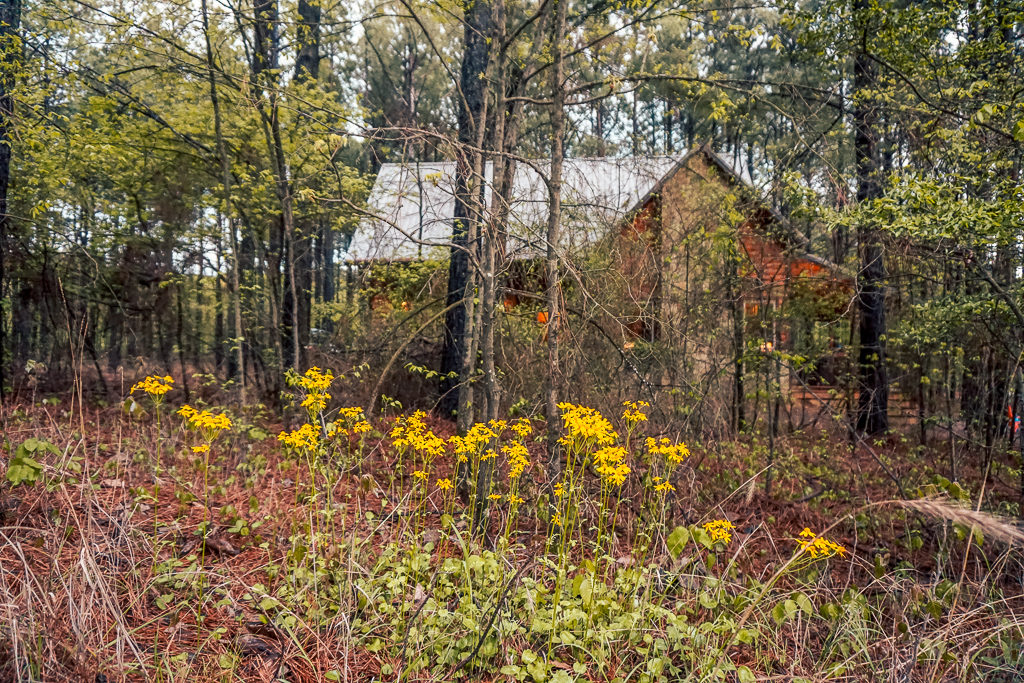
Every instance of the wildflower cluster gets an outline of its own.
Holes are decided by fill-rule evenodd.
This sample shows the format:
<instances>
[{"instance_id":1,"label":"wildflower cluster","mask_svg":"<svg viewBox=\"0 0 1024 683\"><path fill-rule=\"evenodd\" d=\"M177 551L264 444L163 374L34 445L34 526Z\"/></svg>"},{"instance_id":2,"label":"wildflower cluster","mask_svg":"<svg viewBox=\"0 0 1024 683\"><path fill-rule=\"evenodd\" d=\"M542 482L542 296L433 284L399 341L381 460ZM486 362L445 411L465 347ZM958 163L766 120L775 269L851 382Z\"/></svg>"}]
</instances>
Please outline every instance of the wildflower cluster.
<instances>
[{"instance_id":1,"label":"wildflower cluster","mask_svg":"<svg viewBox=\"0 0 1024 683\"><path fill-rule=\"evenodd\" d=\"M618 437L618 433L613 429L611 423L596 409L570 403L565 402L557 404L562 416L563 425L567 434L558 441L563 445L569 446L575 443L603 446L613 444Z\"/></svg>"},{"instance_id":2,"label":"wildflower cluster","mask_svg":"<svg viewBox=\"0 0 1024 683\"><path fill-rule=\"evenodd\" d=\"M510 480L517 479L530 464L528 458L528 450L524 444L517 442L512 442L504 446L503 445L501 450L506 457L509 465L509 471L508 475Z\"/></svg>"},{"instance_id":3,"label":"wildflower cluster","mask_svg":"<svg viewBox=\"0 0 1024 683\"><path fill-rule=\"evenodd\" d=\"M296 380L296 385L310 392L326 392L335 378L331 371L322 372L319 367L313 366L306 371L304 375Z\"/></svg>"},{"instance_id":4,"label":"wildflower cluster","mask_svg":"<svg viewBox=\"0 0 1024 683\"><path fill-rule=\"evenodd\" d=\"M314 451L319 445L319 430L312 425L307 423L302 425L299 429L288 432L282 431L278 436L278 440L284 443L288 446L297 450L301 450Z\"/></svg>"},{"instance_id":5,"label":"wildflower cluster","mask_svg":"<svg viewBox=\"0 0 1024 683\"><path fill-rule=\"evenodd\" d=\"M465 436L461 437L456 435L449 438L449 442L459 462L463 463L468 461L469 455L477 452L498 436L489 426L481 423L476 423L470 429Z\"/></svg>"},{"instance_id":6,"label":"wildflower cluster","mask_svg":"<svg viewBox=\"0 0 1024 683\"><path fill-rule=\"evenodd\" d=\"M647 421L648 418L645 409L650 407L650 404L644 401L623 401L624 411L622 417L630 428L641 422Z\"/></svg>"},{"instance_id":7,"label":"wildflower cluster","mask_svg":"<svg viewBox=\"0 0 1024 683\"><path fill-rule=\"evenodd\" d=\"M233 426L230 419L225 413L215 414L208 410L198 411L194 408L186 404L176 412L185 419L190 427L204 433L209 441L221 432L229 430Z\"/></svg>"},{"instance_id":8,"label":"wildflower cluster","mask_svg":"<svg viewBox=\"0 0 1024 683\"><path fill-rule=\"evenodd\" d=\"M670 491L675 491L675 487L667 480L662 480L661 476L654 476L652 479L654 485L653 487L656 492L661 493L666 493Z\"/></svg>"},{"instance_id":9,"label":"wildflower cluster","mask_svg":"<svg viewBox=\"0 0 1024 683\"><path fill-rule=\"evenodd\" d=\"M410 448L420 455L430 458L438 457L444 453L444 441L430 430L423 419L427 416L423 411L417 411L406 419L399 417L389 435L392 439L392 445L396 448L403 451Z\"/></svg>"},{"instance_id":10,"label":"wildflower cluster","mask_svg":"<svg viewBox=\"0 0 1024 683\"><path fill-rule=\"evenodd\" d=\"M510 428L519 439L525 439L532 434L532 424L528 418L523 417L518 419L518 420L510 425Z\"/></svg>"},{"instance_id":11,"label":"wildflower cluster","mask_svg":"<svg viewBox=\"0 0 1024 683\"><path fill-rule=\"evenodd\" d=\"M647 437L646 444L648 453L653 456L662 456L670 463L674 465L682 463L690 454L689 449L685 443L673 443L667 438L663 438L659 441L652 437Z\"/></svg>"},{"instance_id":12,"label":"wildflower cluster","mask_svg":"<svg viewBox=\"0 0 1024 683\"><path fill-rule=\"evenodd\" d=\"M363 409L360 407L344 407L339 410L340 418L328 426L328 434L346 436L350 434L360 435L369 432L372 428L365 416Z\"/></svg>"},{"instance_id":13,"label":"wildflower cluster","mask_svg":"<svg viewBox=\"0 0 1024 683\"><path fill-rule=\"evenodd\" d=\"M703 524L703 528L709 535L713 542L720 542L727 545L732 539L732 532L735 528L730 521L723 519L719 519Z\"/></svg>"},{"instance_id":14,"label":"wildflower cluster","mask_svg":"<svg viewBox=\"0 0 1024 683\"><path fill-rule=\"evenodd\" d=\"M153 376L148 376L133 385L131 389L131 393L140 390L149 395L155 398L161 397L168 392L173 389L174 379L168 375L163 377Z\"/></svg>"},{"instance_id":15,"label":"wildflower cluster","mask_svg":"<svg viewBox=\"0 0 1024 683\"><path fill-rule=\"evenodd\" d=\"M825 538L817 535L808 528L804 528L800 533L797 541L802 550L806 551L812 558L825 558L837 555L841 556L845 556L847 552L846 547Z\"/></svg>"},{"instance_id":16,"label":"wildflower cluster","mask_svg":"<svg viewBox=\"0 0 1024 683\"><path fill-rule=\"evenodd\" d=\"M628 465L624 462L627 455L626 449L618 446L610 446L597 450L593 456L596 471L601 477L603 483L620 486L624 483L626 477L631 471Z\"/></svg>"},{"instance_id":17,"label":"wildflower cluster","mask_svg":"<svg viewBox=\"0 0 1024 683\"><path fill-rule=\"evenodd\" d=\"M291 380L294 385L299 387L305 392L305 396L301 404L307 411L311 418L323 412L332 396L327 391L335 378L331 370L321 371L319 367L314 366L310 368L301 376Z\"/></svg>"}]
</instances>

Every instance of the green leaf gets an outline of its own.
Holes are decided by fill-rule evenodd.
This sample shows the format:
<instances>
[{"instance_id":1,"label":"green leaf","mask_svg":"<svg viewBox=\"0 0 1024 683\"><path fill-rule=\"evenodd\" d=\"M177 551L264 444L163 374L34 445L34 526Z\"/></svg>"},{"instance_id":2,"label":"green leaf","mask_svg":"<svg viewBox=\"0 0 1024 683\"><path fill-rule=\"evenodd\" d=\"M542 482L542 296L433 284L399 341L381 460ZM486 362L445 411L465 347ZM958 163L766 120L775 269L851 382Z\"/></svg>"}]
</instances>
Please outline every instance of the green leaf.
<instances>
[{"instance_id":1,"label":"green leaf","mask_svg":"<svg viewBox=\"0 0 1024 683\"><path fill-rule=\"evenodd\" d=\"M752 683L757 680L752 671L747 666L739 666L735 671L737 678L740 683Z\"/></svg>"},{"instance_id":2,"label":"green leaf","mask_svg":"<svg viewBox=\"0 0 1024 683\"><path fill-rule=\"evenodd\" d=\"M714 542L706 530L701 527L695 527L692 531L692 536L695 541L699 543L707 549L711 549L714 545Z\"/></svg>"},{"instance_id":3,"label":"green leaf","mask_svg":"<svg viewBox=\"0 0 1024 683\"><path fill-rule=\"evenodd\" d=\"M253 427L248 430L247 435L251 440L257 441L261 441L268 438L269 434L263 429L258 427Z\"/></svg>"},{"instance_id":4,"label":"green leaf","mask_svg":"<svg viewBox=\"0 0 1024 683\"><path fill-rule=\"evenodd\" d=\"M750 644L754 643L757 637L757 632L750 629L741 629L736 632L736 638L737 642L745 644Z\"/></svg>"},{"instance_id":5,"label":"green leaf","mask_svg":"<svg viewBox=\"0 0 1024 683\"><path fill-rule=\"evenodd\" d=\"M677 526L666 539L667 548L674 558L678 558L690 539L690 531L684 526Z\"/></svg>"},{"instance_id":6,"label":"green leaf","mask_svg":"<svg viewBox=\"0 0 1024 683\"><path fill-rule=\"evenodd\" d=\"M814 613L813 605L808 597L803 592L795 592L792 597L795 603L804 614L810 615Z\"/></svg>"},{"instance_id":7,"label":"green leaf","mask_svg":"<svg viewBox=\"0 0 1024 683\"><path fill-rule=\"evenodd\" d=\"M778 603L773 609L771 613L773 619L778 626L782 626L787 620L789 615L788 614L785 605L782 603Z\"/></svg>"},{"instance_id":8,"label":"green leaf","mask_svg":"<svg viewBox=\"0 0 1024 683\"><path fill-rule=\"evenodd\" d=\"M17 452L10 460L8 465L7 476L8 481L14 486L25 483L34 484L39 481L43 468L41 464L27 454L24 445L18 448Z\"/></svg>"},{"instance_id":9,"label":"green leaf","mask_svg":"<svg viewBox=\"0 0 1024 683\"><path fill-rule=\"evenodd\" d=\"M580 582L579 589L579 595L586 604L590 603L593 593L593 582L590 577L586 577Z\"/></svg>"}]
</instances>

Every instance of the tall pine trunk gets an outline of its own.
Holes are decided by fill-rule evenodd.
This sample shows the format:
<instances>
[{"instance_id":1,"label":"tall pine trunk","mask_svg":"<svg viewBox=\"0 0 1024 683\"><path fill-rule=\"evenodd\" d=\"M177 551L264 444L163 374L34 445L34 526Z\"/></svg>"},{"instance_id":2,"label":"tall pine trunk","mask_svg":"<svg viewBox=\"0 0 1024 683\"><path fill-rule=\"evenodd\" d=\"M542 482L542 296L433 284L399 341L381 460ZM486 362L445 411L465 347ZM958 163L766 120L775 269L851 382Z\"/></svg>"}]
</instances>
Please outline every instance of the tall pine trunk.
<instances>
[{"instance_id":1,"label":"tall pine trunk","mask_svg":"<svg viewBox=\"0 0 1024 683\"><path fill-rule=\"evenodd\" d=\"M210 95L213 112L216 148L220 166L223 212L227 219L227 227L231 242L232 256L231 284L233 304L234 340L239 386L239 400L243 406L246 402L246 378L242 319L241 284L241 262L239 242L232 217L231 202L232 172L222 125L222 118L215 74L215 65L211 41L207 0L202 0L201 4Z\"/></svg>"},{"instance_id":2,"label":"tall pine trunk","mask_svg":"<svg viewBox=\"0 0 1024 683\"><path fill-rule=\"evenodd\" d=\"M469 379L466 364L472 318L473 279L470 267L470 251L474 246L480 211L479 202L483 165L480 161L479 144L482 140L486 103L484 76L489 62L488 38L491 32L492 10L490 3L484 0L473 0L465 10L463 51L460 78L458 124L458 147L456 155L455 201L446 304L449 308L446 314L441 364L441 396L439 407L445 417L459 413L461 424L468 420L469 403L466 383Z\"/></svg>"},{"instance_id":3,"label":"tall pine trunk","mask_svg":"<svg viewBox=\"0 0 1024 683\"><path fill-rule=\"evenodd\" d=\"M552 41L553 67L550 74L550 86L552 95L550 176L548 181L549 207L546 238L547 250L545 262L547 318L547 363L545 401L545 414L547 421L548 472L550 480L554 481L560 469L557 444L560 420L557 406L560 387L559 346L559 333L562 322L561 297L558 252L560 240L562 185L562 171L564 154L565 104L564 45L566 18L568 0L555 0L555 18L552 28Z\"/></svg>"},{"instance_id":4,"label":"tall pine trunk","mask_svg":"<svg viewBox=\"0 0 1024 683\"><path fill-rule=\"evenodd\" d=\"M0 0L0 302L5 299L7 237L10 230L10 216L8 210L8 190L10 182L10 168L12 153L11 142L12 138L13 98L12 92L21 50L16 41L20 23L21 0ZM7 347L5 316L0 311L0 408L4 406L5 386L8 378L6 353Z\"/></svg>"},{"instance_id":5,"label":"tall pine trunk","mask_svg":"<svg viewBox=\"0 0 1024 683\"><path fill-rule=\"evenodd\" d=\"M857 423L858 433L878 434L888 430L888 385L885 338L886 330L885 282L886 274L882 244L877 228L862 217L857 231L860 256L857 299L859 318L859 393ZM856 163L858 204L864 204L881 196L881 180L879 176L878 147L877 105L870 91L874 84L874 67L867 50L869 0L856 0L856 18L862 22L860 41L854 60L854 144Z\"/></svg>"}]
</instances>

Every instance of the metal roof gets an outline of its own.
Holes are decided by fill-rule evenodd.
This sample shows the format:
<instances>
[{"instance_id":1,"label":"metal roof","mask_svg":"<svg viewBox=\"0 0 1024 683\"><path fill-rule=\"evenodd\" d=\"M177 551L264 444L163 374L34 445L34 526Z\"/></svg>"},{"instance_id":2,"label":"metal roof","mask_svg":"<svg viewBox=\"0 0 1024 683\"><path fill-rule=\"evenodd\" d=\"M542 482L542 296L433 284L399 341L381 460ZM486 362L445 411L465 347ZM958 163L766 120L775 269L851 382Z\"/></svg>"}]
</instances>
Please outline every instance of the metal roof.
<instances>
[{"instance_id":1,"label":"metal roof","mask_svg":"<svg viewBox=\"0 0 1024 683\"><path fill-rule=\"evenodd\" d=\"M370 215L361 222L352 236L345 258L350 261L397 261L433 257L446 258L445 248L450 245L454 205L455 162L411 162L382 164L368 199L367 211ZM672 156L565 159L562 179L563 249L583 248L598 239L630 213L687 154ZM527 258L542 255L546 249L544 239L548 208L546 177L549 161L543 160L531 163L517 162L510 203L507 252L511 258ZM486 167L485 201L489 203L493 166L489 162Z\"/></svg>"}]
</instances>

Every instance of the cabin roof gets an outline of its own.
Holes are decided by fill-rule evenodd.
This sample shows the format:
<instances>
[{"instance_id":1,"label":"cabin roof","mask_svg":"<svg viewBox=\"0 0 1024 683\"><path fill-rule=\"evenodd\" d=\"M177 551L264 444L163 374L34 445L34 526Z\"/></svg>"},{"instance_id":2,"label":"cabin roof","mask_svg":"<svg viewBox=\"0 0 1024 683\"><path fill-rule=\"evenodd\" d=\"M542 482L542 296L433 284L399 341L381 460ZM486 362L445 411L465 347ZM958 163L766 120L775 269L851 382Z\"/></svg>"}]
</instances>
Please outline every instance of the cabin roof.
<instances>
[{"instance_id":1,"label":"cabin roof","mask_svg":"<svg viewBox=\"0 0 1024 683\"><path fill-rule=\"evenodd\" d=\"M430 258L447 259L454 211L455 162L407 162L382 164L367 201L367 216L359 223L346 248L346 262L397 262ZM571 158L564 161L562 183L563 249L587 247L607 234L608 229L639 211L650 198L661 192L667 180L686 165L694 155L701 154L733 184L753 191L752 179L717 155L706 143L674 156ZM546 178L548 159L517 162L507 228L506 254L513 259L538 258L547 251L544 238L548 209ZM776 235L791 246L802 248L795 256L815 262L831 271L839 270L835 264L805 251L806 238L790 228L787 220L761 201L758 205L770 214ZM493 163L485 164L485 202L490 204Z\"/></svg>"},{"instance_id":2,"label":"cabin roof","mask_svg":"<svg viewBox=\"0 0 1024 683\"><path fill-rule=\"evenodd\" d=\"M454 205L455 162L403 162L382 165L368 199L367 210L372 215L360 222L347 248L346 258L351 261L397 261L445 255L440 250L450 245ZM606 234L608 227L617 224L675 167L681 156L652 156L646 157L566 159L563 167L562 191L563 233L566 237L566 248L586 246ZM548 196L546 182L547 160L516 163L509 216L507 253L511 258L533 258L545 253L544 230L548 213ZM486 165L485 202L489 203L493 164Z\"/></svg>"}]
</instances>

